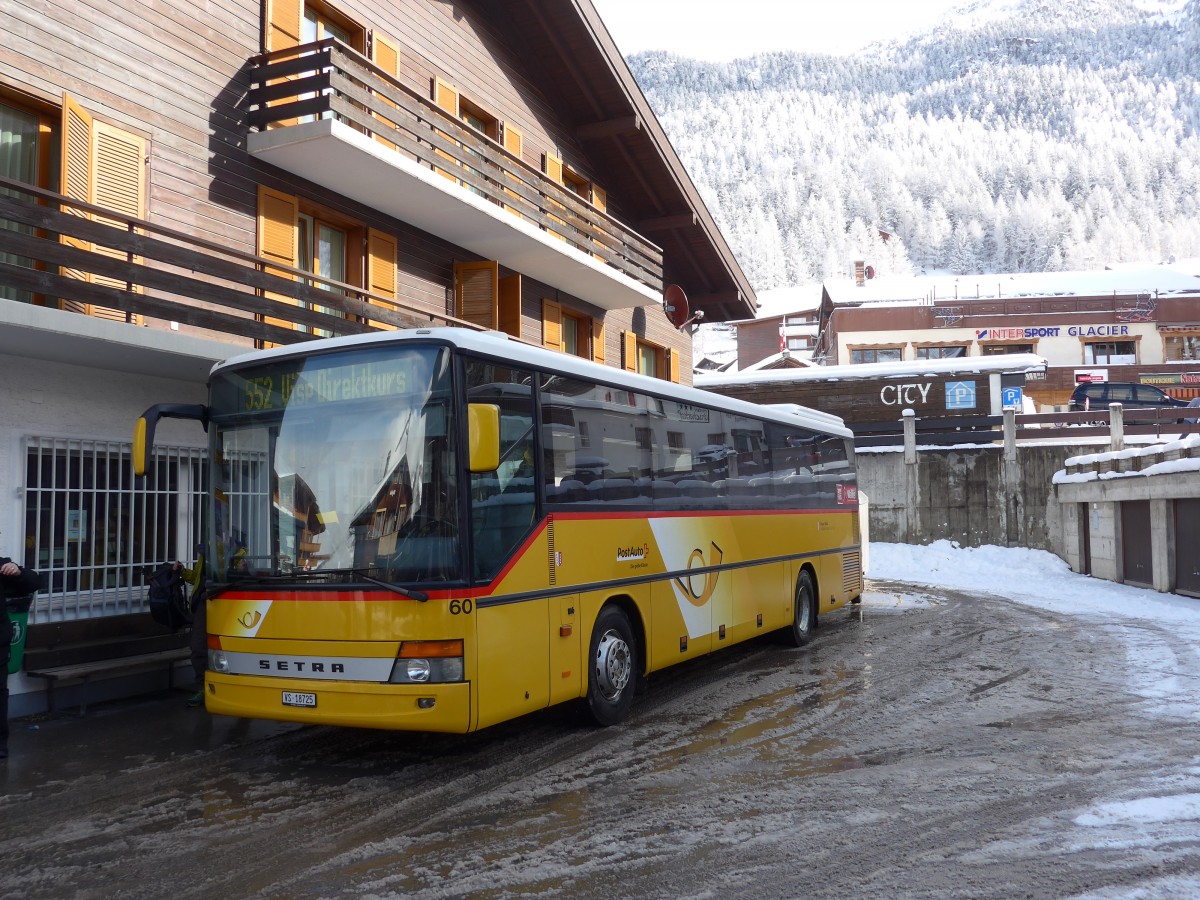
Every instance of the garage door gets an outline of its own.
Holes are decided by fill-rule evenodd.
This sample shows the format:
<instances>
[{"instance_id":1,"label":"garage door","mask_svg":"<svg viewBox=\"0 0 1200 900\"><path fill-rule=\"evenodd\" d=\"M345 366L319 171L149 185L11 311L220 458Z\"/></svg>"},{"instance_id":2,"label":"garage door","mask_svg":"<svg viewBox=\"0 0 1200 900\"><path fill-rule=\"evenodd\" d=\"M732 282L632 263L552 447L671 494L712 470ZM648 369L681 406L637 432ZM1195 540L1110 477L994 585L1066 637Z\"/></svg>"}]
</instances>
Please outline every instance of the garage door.
<instances>
[{"instance_id":1,"label":"garage door","mask_svg":"<svg viewBox=\"0 0 1200 900\"><path fill-rule=\"evenodd\" d=\"M1151 547L1151 534L1150 501L1129 501L1120 503L1121 516L1122 558L1125 583L1149 587L1153 586L1153 577Z\"/></svg>"},{"instance_id":2,"label":"garage door","mask_svg":"<svg viewBox=\"0 0 1200 900\"><path fill-rule=\"evenodd\" d=\"M1200 498L1177 499L1174 504L1175 520L1175 592L1200 597L1200 555L1195 548L1200 547Z\"/></svg>"}]
</instances>

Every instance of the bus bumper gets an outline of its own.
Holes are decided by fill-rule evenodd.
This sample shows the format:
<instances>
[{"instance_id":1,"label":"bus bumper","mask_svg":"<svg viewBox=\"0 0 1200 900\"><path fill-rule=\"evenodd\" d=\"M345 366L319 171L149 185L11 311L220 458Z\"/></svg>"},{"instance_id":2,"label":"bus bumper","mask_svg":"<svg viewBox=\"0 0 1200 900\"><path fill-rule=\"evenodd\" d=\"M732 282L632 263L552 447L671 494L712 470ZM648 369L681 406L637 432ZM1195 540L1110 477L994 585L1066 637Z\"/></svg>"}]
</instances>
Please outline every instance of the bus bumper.
<instances>
[{"instance_id":1,"label":"bus bumper","mask_svg":"<svg viewBox=\"0 0 1200 900\"><path fill-rule=\"evenodd\" d=\"M470 730L470 683L428 684L388 684L276 678L221 674L208 671L205 686L205 706L208 712L221 715L351 727L429 732L464 733ZM315 706L297 706L284 704L285 695L311 695Z\"/></svg>"}]
</instances>

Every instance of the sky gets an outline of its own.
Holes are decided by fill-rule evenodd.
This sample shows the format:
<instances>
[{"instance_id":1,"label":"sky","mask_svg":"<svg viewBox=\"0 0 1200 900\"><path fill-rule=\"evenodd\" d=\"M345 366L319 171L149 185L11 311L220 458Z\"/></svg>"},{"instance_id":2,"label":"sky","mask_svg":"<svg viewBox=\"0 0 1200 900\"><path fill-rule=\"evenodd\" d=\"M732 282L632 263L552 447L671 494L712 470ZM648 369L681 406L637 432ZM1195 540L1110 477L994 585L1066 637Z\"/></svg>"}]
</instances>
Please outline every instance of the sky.
<instances>
[{"instance_id":1,"label":"sky","mask_svg":"<svg viewBox=\"0 0 1200 900\"><path fill-rule=\"evenodd\" d=\"M1200 600L1133 587L1072 573L1065 562L1047 551L999 547L963 548L944 540L925 546L879 543L869 543L865 567L868 578L985 592L1011 601L1089 620L1099 629L1118 636L1126 649L1126 664L1131 692L1145 699L1153 713L1200 722L1200 680L1189 675L1195 660L1178 658L1179 648L1189 648L1192 657L1200 645ZM1099 803L1077 815L1074 825L1102 836L1107 840L1154 847L1156 826L1193 830L1200 819L1200 793L1188 790L1185 778L1177 787L1166 783L1155 796ZM1125 893L1120 896L1200 897L1200 875L1172 875L1156 886L1164 892ZM921 598L908 595L873 595L868 589L863 601L921 605ZM1170 644L1161 639L1164 630L1174 637Z\"/></svg>"},{"instance_id":2,"label":"sky","mask_svg":"<svg viewBox=\"0 0 1200 900\"><path fill-rule=\"evenodd\" d=\"M782 50L849 55L876 41L900 38L926 30L961 0L845 0L828 6L791 0L743 0L733 3L710 0L592 0L623 56L646 50L667 50L683 56L711 61L726 61L755 53Z\"/></svg>"}]
</instances>

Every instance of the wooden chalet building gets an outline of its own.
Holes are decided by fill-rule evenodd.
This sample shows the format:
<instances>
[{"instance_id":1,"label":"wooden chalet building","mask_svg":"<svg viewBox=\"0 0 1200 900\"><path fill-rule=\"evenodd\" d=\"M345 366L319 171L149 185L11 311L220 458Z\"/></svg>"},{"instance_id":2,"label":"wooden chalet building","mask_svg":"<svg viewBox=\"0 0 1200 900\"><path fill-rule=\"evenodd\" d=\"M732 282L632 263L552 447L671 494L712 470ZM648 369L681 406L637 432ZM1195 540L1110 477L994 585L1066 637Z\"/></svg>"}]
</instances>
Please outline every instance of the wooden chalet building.
<instances>
[{"instance_id":1,"label":"wooden chalet building","mask_svg":"<svg viewBox=\"0 0 1200 900\"><path fill-rule=\"evenodd\" d=\"M328 336L435 323L497 329L529 342L662 378L691 382L691 339L663 314L664 288L678 284L707 322L752 317L756 296L589 0L222 0L196 5L119 0L106 5L0 2L0 361L0 497L0 554L23 559L48 577L30 620L38 624L144 612L143 567L193 555L204 441L195 425L169 421L161 432L160 483L135 488L127 475L131 423L151 402L201 401L210 364L243 350Z\"/></svg>"}]
</instances>

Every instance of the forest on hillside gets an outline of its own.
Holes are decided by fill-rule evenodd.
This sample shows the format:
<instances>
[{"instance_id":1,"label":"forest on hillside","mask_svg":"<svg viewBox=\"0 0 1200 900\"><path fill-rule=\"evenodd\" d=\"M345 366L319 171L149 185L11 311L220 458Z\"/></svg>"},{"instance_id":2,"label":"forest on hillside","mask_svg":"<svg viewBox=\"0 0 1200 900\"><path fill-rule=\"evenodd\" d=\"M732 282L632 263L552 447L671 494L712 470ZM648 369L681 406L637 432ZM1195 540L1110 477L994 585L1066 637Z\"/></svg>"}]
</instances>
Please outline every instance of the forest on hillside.
<instances>
[{"instance_id":1,"label":"forest on hillside","mask_svg":"<svg viewBox=\"0 0 1200 900\"><path fill-rule=\"evenodd\" d=\"M960 273L1048 271L1097 268L1105 264L1200 256L1200 0L1169 16L1154 14L1126 0L1027 0L1011 13L956 20L908 43L884 45L852 58L775 52L718 64L657 52L635 54L628 64L756 290L760 291L845 275L855 260L866 260L880 274L948 270Z\"/></svg>"}]
</instances>

